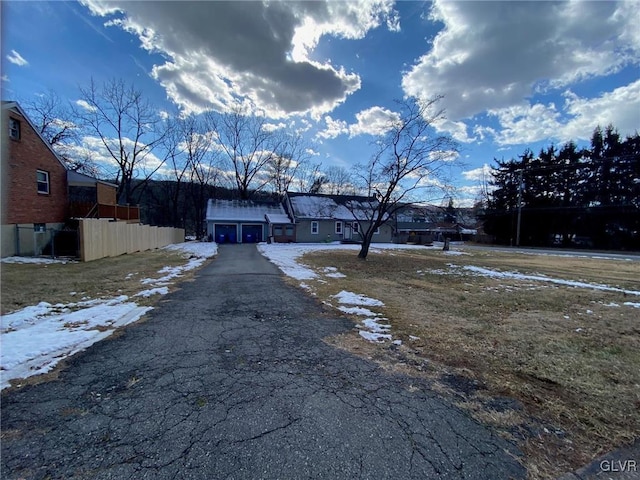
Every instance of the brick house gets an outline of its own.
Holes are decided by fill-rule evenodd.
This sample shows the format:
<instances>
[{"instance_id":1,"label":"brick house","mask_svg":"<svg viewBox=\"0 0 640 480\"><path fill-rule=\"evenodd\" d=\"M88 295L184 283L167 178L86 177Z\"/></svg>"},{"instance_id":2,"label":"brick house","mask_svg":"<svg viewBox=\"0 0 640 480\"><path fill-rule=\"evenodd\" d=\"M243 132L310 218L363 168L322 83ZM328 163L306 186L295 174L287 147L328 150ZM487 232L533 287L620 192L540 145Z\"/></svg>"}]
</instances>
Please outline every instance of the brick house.
<instances>
[{"instance_id":1,"label":"brick house","mask_svg":"<svg viewBox=\"0 0 640 480\"><path fill-rule=\"evenodd\" d=\"M71 256L78 253L77 223L71 219L88 218L100 218L138 223L140 219L139 206L117 205L116 196L117 185L69 170L50 145L40 134L18 103L2 101L1 202L1 256L24 255L41 255L46 248L54 249L56 254L61 253L60 247Z\"/></svg>"},{"instance_id":2,"label":"brick house","mask_svg":"<svg viewBox=\"0 0 640 480\"><path fill-rule=\"evenodd\" d=\"M2 152L1 181L2 201L1 224L1 243L2 257L18 253L29 255L38 254L50 239L51 230L61 228L67 218L68 199L67 170L63 162L39 133L20 106L14 102L2 102Z\"/></svg>"}]
</instances>

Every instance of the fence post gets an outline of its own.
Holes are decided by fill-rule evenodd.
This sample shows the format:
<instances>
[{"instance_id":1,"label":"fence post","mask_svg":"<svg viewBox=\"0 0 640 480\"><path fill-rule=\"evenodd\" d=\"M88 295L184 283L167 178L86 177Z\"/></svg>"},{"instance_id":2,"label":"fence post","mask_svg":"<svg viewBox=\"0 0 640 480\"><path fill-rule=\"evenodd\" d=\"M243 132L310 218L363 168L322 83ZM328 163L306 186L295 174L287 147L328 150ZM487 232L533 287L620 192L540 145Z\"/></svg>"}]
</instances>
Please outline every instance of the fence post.
<instances>
[{"instance_id":1,"label":"fence post","mask_svg":"<svg viewBox=\"0 0 640 480\"><path fill-rule=\"evenodd\" d=\"M16 254L18 256L20 256L20 230L18 224L15 225L16 229L15 246Z\"/></svg>"}]
</instances>

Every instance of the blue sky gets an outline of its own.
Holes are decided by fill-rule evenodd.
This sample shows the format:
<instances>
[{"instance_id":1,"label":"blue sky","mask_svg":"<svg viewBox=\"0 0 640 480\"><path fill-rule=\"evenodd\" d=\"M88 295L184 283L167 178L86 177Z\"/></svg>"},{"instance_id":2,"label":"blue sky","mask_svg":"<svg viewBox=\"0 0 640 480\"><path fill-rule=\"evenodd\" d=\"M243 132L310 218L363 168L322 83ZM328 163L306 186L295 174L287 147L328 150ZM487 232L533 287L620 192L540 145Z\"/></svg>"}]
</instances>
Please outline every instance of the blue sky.
<instances>
[{"instance_id":1,"label":"blue sky","mask_svg":"<svg viewBox=\"0 0 640 480\"><path fill-rule=\"evenodd\" d=\"M239 100L267 114L273 122L305 132L315 162L348 167L368 160L372 140L394 113L396 98L445 95L441 103L448 118L435 127L459 140L463 165L453 173L460 205L474 200L484 164L491 165L493 158L511 158L529 147L535 151L552 143L587 142L595 126L613 123L624 136L640 129L640 2L473 2L394 2L382 0L339 2L79 2L2 2L2 98L24 100L53 89L63 100L75 103L79 97L78 86L119 77L136 84L160 111L198 114L209 109L222 110Z\"/></svg>"}]
</instances>

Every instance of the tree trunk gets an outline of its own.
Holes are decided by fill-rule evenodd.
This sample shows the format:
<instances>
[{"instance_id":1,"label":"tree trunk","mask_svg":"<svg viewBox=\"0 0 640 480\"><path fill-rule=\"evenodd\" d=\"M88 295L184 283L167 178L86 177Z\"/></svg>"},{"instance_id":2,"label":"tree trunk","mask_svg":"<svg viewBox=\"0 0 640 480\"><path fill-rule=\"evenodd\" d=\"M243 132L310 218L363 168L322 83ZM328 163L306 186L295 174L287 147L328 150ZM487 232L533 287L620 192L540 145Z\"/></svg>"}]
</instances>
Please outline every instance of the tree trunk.
<instances>
[{"instance_id":1,"label":"tree trunk","mask_svg":"<svg viewBox=\"0 0 640 480\"><path fill-rule=\"evenodd\" d=\"M366 260L369 251L371 240L370 236L366 235L365 235L363 239L363 242L361 246L361 249L358 255L358 258L362 260Z\"/></svg>"}]
</instances>

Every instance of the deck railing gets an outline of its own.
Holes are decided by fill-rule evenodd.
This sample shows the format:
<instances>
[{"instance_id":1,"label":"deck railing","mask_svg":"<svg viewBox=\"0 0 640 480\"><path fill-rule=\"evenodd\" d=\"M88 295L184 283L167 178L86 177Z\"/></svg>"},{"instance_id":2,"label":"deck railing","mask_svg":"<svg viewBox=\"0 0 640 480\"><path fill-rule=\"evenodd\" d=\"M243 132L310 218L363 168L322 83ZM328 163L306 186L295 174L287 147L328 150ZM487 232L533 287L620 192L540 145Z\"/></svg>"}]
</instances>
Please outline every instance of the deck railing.
<instances>
[{"instance_id":1,"label":"deck railing","mask_svg":"<svg viewBox=\"0 0 640 480\"><path fill-rule=\"evenodd\" d=\"M71 202L69 211L71 218L109 218L119 220L125 220L129 221L133 220L140 221L140 210L138 206L124 205L111 205L86 202Z\"/></svg>"}]
</instances>

